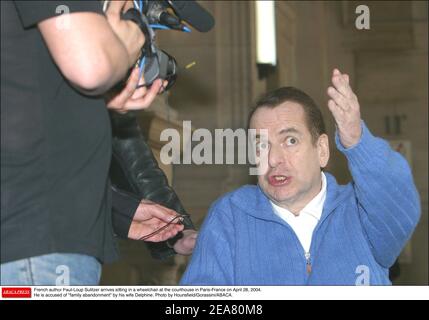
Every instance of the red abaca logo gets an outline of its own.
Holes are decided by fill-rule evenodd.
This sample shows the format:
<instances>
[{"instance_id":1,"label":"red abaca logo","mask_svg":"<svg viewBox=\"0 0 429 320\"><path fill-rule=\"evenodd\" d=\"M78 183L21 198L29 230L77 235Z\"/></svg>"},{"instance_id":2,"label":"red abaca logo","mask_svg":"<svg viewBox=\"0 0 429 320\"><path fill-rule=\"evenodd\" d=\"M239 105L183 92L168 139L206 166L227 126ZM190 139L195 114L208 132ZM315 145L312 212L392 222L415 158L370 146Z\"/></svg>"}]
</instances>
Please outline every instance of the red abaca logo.
<instances>
[{"instance_id":1,"label":"red abaca logo","mask_svg":"<svg viewBox=\"0 0 429 320\"><path fill-rule=\"evenodd\" d=\"M3 287L2 290L2 298L31 298L31 288L25 288Z\"/></svg>"}]
</instances>

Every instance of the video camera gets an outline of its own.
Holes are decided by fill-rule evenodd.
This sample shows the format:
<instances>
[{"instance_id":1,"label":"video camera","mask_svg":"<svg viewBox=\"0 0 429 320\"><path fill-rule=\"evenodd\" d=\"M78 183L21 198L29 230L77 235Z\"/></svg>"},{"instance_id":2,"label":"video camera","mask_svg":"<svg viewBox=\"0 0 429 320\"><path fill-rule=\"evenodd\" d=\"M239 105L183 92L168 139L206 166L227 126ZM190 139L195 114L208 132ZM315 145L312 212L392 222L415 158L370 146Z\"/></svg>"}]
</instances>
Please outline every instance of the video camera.
<instances>
[{"instance_id":1,"label":"video camera","mask_svg":"<svg viewBox=\"0 0 429 320\"><path fill-rule=\"evenodd\" d=\"M155 43L156 38L155 34L155 30L175 30L185 32L191 32L187 24L201 32L208 32L214 25L214 17L194 0L177 1L173 0L143 0L139 1L134 1L134 7L123 14L122 19L131 20L138 24L144 34L146 39L141 56L138 62L140 69L140 76L144 74L145 84L141 86L150 87L156 79L168 80L168 84L165 90L170 89L176 81L178 69L176 60L166 52L158 48Z\"/></svg>"}]
</instances>

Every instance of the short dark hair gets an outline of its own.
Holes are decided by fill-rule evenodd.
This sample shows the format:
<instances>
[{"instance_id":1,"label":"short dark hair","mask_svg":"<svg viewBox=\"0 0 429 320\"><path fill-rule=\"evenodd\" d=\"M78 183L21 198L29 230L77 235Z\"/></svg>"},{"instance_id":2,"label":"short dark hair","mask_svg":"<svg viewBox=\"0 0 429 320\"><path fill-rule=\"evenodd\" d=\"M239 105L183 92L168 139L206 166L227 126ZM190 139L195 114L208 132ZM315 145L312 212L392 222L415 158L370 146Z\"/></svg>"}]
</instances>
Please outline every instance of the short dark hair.
<instances>
[{"instance_id":1,"label":"short dark hair","mask_svg":"<svg viewBox=\"0 0 429 320\"><path fill-rule=\"evenodd\" d=\"M250 126L250 122L252 117L257 110L263 107L274 108L287 101L291 101L300 104L303 108L308 128L311 134L314 145L321 134L326 134L326 130L322 114L320 109L311 97L304 92L294 87L282 87L280 88L265 94L258 100L249 115L248 122L248 129Z\"/></svg>"}]
</instances>

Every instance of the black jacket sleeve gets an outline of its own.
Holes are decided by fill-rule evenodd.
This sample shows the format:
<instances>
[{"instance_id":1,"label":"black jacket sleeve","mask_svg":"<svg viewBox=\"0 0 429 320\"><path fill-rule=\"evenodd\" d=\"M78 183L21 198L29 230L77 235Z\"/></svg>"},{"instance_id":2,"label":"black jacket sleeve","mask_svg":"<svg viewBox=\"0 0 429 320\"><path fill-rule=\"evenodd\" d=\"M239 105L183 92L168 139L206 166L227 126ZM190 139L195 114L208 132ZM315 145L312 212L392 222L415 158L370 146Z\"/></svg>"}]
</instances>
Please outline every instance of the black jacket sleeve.
<instances>
[{"instance_id":1,"label":"black jacket sleeve","mask_svg":"<svg viewBox=\"0 0 429 320\"><path fill-rule=\"evenodd\" d=\"M172 188L168 185L168 181L164 173L159 167L157 162L150 148L146 142L140 130L135 114L131 112L126 114L122 114L111 112L112 130L113 137L112 148L112 160L110 170L110 177L112 182L113 202L113 222L115 231L119 236L126 237L133 217L139 202L142 199L147 199L174 210L186 217L183 222L186 229L194 229L193 224L188 214L182 205L177 195ZM165 258L174 254L174 250L169 247L166 242L156 243L148 243L149 248L153 257L161 259ZM180 233L177 238L182 236Z\"/></svg>"},{"instance_id":2,"label":"black jacket sleeve","mask_svg":"<svg viewBox=\"0 0 429 320\"><path fill-rule=\"evenodd\" d=\"M129 194L123 191L118 189L112 185L112 221L115 234L122 238L126 239L130 228L133 217L137 209L140 202L135 196Z\"/></svg>"}]
</instances>

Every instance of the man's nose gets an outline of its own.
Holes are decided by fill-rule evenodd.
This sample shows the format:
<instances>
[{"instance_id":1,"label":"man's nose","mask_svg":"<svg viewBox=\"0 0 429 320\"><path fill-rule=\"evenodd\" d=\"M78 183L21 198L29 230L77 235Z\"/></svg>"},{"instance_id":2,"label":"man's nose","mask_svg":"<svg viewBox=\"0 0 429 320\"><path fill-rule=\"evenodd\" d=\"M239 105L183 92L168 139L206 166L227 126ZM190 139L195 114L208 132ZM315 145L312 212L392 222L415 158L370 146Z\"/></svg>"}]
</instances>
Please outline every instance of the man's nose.
<instances>
[{"instance_id":1,"label":"man's nose","mask_svg":"<svg viewBox=\"0 0 429 320\"><path fill-rule=\"evenodd\" d=\"M270 150L269 151L268 159L269 165L271 168L275 168L276 167L284 161L284 155L280 147L278 146L271 146Z\"/></svg>"}]
</instances>

